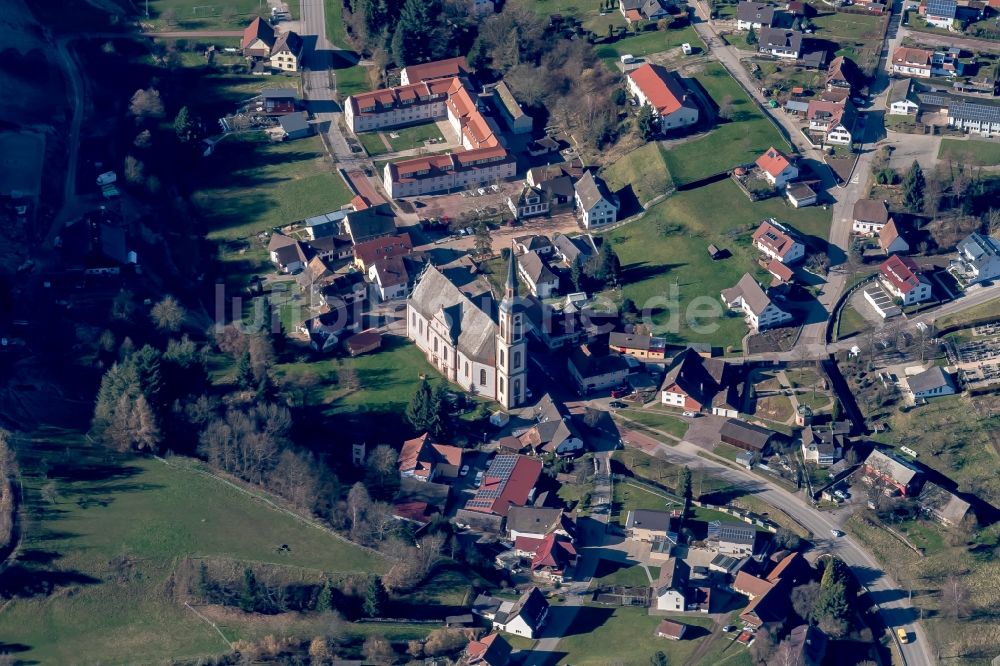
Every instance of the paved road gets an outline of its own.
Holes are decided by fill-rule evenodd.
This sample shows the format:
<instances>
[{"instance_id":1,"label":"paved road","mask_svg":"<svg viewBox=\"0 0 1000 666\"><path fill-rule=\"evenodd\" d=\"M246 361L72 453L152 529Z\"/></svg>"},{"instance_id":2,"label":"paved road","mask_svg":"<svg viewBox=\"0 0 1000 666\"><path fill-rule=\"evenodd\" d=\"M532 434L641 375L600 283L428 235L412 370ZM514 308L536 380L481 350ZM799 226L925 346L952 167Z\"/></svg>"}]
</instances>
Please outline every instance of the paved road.
<instances>
[{"instance_id":1,"label":"paved road","mask_svg":"<svg viewBox=\"0 0 1000 666\"><path fill-rule=\"evenodd\" d=\"M885 624L892 629L903 627L916 638L910 644L901 646L907 666L928 666L934 663L932 653L922 628L916 623L917 613L910 604L906 593L880 569L880 565L850 536L834 538L830 530L840 529L849 515L849 511L821 512L804 503L800 497L781 488L752 473L700 456L704 450L688 442L667 446L641 432L627 431L622 435L630 445L637 443L655 446L660 455L671 463L681 464L725 480L736 488L752 493L769 504L781 509L814 535L813 541L820 552L833 554L851 566L857 576L868 588Z\"/></svg>"}]
</instances>

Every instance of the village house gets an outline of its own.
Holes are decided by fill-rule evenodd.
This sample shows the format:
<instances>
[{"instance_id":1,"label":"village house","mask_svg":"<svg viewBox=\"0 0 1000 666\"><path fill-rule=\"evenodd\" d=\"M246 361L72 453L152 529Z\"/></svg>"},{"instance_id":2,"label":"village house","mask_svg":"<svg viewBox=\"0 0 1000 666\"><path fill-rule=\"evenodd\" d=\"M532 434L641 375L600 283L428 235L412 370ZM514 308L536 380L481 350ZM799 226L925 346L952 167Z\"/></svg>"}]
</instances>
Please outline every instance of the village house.
<instances>
[{"instance_id":1,"label":"village house","mask_svg":"<svg viewBox=\"0 0 1000 666\"><path fill-rule=\"evenodd\" d=\"M303 270L309 260L303 244L295 239L281 234L273 233L269 242L268 249L270 259L281 272L293 274Z\"/></svg>"},{"instance_id":2,"label":"village house","mask_svg":"<svg viewBox=\"0 0 1000 666\"><path fill-rule=\"evenodd\" d=\"M883 262L879 268L880 283L893 297L901 300L904 306L918 303L929 300L933 297L931 285L914 261L908 257L893 255Z\"/></svg>"},{"instance_id":3,"label":"village house","mask_svg":"<svg viewBox=\"0 0 1000 666\"><path fill-rule=\"evenodd\" d=\"M762 222L753 235L752 239L755 247L770 259L774 259L786 264L792 264L804 258L805 254L805 246L798 238L796 233L790 228L777 222L774 218Z\"/></svg>"},{"instance_id":4,"label":"village house","mask_svg":"<svg viewBox=\"0 0 1000 666\"><path fill-rule=\"evenodd\" d=\"M931 26L948 30L952 29L957 14L958 6L957 0L925 0L920 3L918 7L918 12L926 21Z\"/></svg>"},{"instance_id":5,"label":"village house","mask_svg":"<svg viewBox=\"0 0 1000 666\"><path fill-rule=\"evenodd\" d=\"M508 207L516 219L523 219L549 213L550 207L548 199L540 188L534 187L526 182L518 194L508 196L506 201Z\"/></svg>"},{"instance_id":6,"label":"village house","mask_svg":"<svg viewBox=\"0 0 1000 666\"><path fill-rule=\"evenodd\" d=\"M623 16L629 24L640 21L650 21L655 22L670 15L667 6L668 2L672 2L672 0L619 0L619 9Z\"/></svg>"},{"instance_id":7,"label":"village house","mask_svg":"<svg viewBox=\"0 0 1000 666\"><path fill-rule=\"evenodd\" d=\"M776 6L761 2L755 2L751 0L743 0L737 4L737 29L741 31L747 31L751 29L758 31L765 27L770 27L774 21L774 16L778 9Z\"/></svg>"},{"instance_id":8,"label":"village house","mask_svg":"<svg viewBox=\"0 0 1000 666\"><path fill-rule=\"evenodd\" d=\"M641 360L648 360L661 361L665 359L666 342L665 338L619 332L610 332L608 342L609 349L628 355Z\"/></svg>"},{"instance_id":9,"label":"village house","mask_svg":"<svg viewBox=\"0 0 1000 666\"><path fill-rule=\"evenodd\" d=\"M776 260L772 260L767 263L765 268L772 276L772 281L769 286L773 288L793 281L794 277L794 271L784 264Z\"/></svg>"},{"instance_id":10,"label":"village house","mask_svg":"<svg viewBox=\"0 0 1000 666\"><path fill-rule=\"evenodd\" d=\"M517 257L518 269L518 274L525 282L532 294L539 298L548 298L558 293L559 285L559 277L550 270L546 262L538 253L531 251Z\"/></svg>"},{"instance_id":11,"label":"village house","mask_svg":"<svg viewBox=\"0 0 1000 666\"><path fill-rule=\"evenodd\" d=\"M527 235L514 238L514 248L517 253L522 254L530 252L534 252L544 257L552 256L554 248L552 242L547 236L541 235Z\"/></svg>"},{"instance_id":12,"label":"village house","mask_svg":"<svg viewBox=\"0 0 1000 666\"><path fill-rule=\"evenodd\" d=\"M641 509L628 510L626 518L625 528L628 538L634 541L650 543L661 542L678 543L678 535L681 524L680 516L672 512Z\"/></svg>"},{"instance_id":13,"label":"village house","mask_svg":"<svg viewBox=\"0 0 1000 666\"><path fill-rule=\"evenodd\" d=\"M578 454L583 451L584 445L583 439L575 427L570 416L564 412L552 399L547 393L534 408L533 414L537 422L517 437L523 448L528 448L536 455L553 454L559 456L570 456Z\"/></svg>"},{"instance_id":14,"label":"village house","mask_svg":"<svg viewBox=\"0 0 1000 666\"><path fill-rule=\"evenodd\" d=\"M890 219L878 234L879 240L879 246L885 255L900 254L910 251L910 246L906 239L900 232L897 224L894 219Z\"/></svg>"},{"instance_id":15,"label":"village house","mask_svg":"<svg viewBox=\"0 0 1000 666\"><path fill-rule=\"evenodd\" d=\"M520 536L515 540L513 550L518 557L530 559L529 568L533 577L551 582L562 583L567 579L567 570L575 566L577 561L577 552L570 538L553 533L551 533L539 539L525 536Z\"/></svg>"},{"instance_id":16,"label":"village house","mask_svg":"<svg viewBox=\"0 0 1000 666\"><path fill-rule=\"evenodd\" d=\"M661 564L660 573L654 586L657 610L681 612L686 611L686 590L690 574L690 570L685 561L679 558L672 557Z\"/></svg>"},{"instance_id":17,"label":"village house","mask_svg":"<svg viewBox=\"0 0 1000 666\"><path fill-rule=\"evenodd\" d=\"M821 467L829 467L836 463L842 456L847 444L847 437L850 432L850 422L835 422L825 426L807 425L801 432L801 452L804 462L816 464Z\"/></svg>"},{"instance_id":18,"label":"village house","mask_svg":"<svg viewBox=\"0 0 1000 666\"><path fill-rule=\"evenodd\" d=\"M582 267L593 256L597 254L599 240L588 234L569 236L562 234L556 234L552 240L556 259L568 268L575 263Z\"/></svg>"},{"instance_id":19,"label":"village house","mask_svg":"<svg viewBox=\"0 0 1000 666\"><path fill-rule=\"evenodd\" d=\"M670 132L697 124L699 117L699 107L678 76L660 65L647 63L627 73L626 79L627 87L640 105L649 104L654 114L659 120L661 132Z\"/></svg>"},{"instance_id":20,"label":"village house","mask_svg":"<svg viewBox=\"0 0 1000 666\"><path fill-rule=\"evenodd\" d=\"M807 109L808 129L811 133L821 135L822 141L829 144L842 145L850 145L853 140L853 133L856 120L856 109L848 98L841 101L833 101L818 99L810 101Z\"/></svg>"},{"instance_id":21,"label":"village house","mask_svg":"<svg viewBox=\"0 0 1000 666\"><path fill-rule=\"evenodd\" d=\"M610 224L615 222L620 204L618 198L610 193L603 181L588 171L574 184L577 213L585 229L589 229Z\"/></svg>"},{"instance_id":22,"label":"village house","mask_svg":"<svg viewBox=\"0 0 1000 666\"><path fill-rule=\"evenodd\" d=\"M905 376L905 380L908 388L915 399L925 399L950 395L954 395L957 391L955 384L950 374L946 372L939 366L935 366L918 374Z\"/></svg>"},{"instance_id":23,"label":"village house","mask_svg":"<svg viewBox=\"0 0 1000 666\"><path fill-rule=\"evenodd\" d=\"M514 135L531 133L533 126L533 120L531 116L526 114L506 83L501 81L492 89L492 98L495 106L499 111L509 131Z\"/></svg>"},{"instance_id":24,"label":"village house","mask_svg":"<svg viewBox=\"0 0 1000 666\"><path fill-rule=\"evenodd\" d=\"M1000 278L1000 240L991 236L977 233L973 233L958 243L956 247L956 259L950 262L949 270L955 273L965 284L976 284Z\"/></svg>"},{"instance_id":25,"label":"village house","mask_svg":"<svg viewBox=\"0 0 1000 666\"><path fill-rule=\"evenodd\" d=\"M798 168L783 154L771 146L765 153L758 157L755 163L769 184L776 188L782 188L788 183L798 177L799 173Z\"/></svg>"},{"instance_id":26,"label":"village house","mask_svg":"<svg viewBox=\"0 0 1000 666\"><path fill-rule=\"evenodd\" d=\"M963 66L959 59L959 54L957 49L946 51L937 51L908 47L898 47L893 51L892 60L892 73L896 75L921 78L944 77L953 77L962 75Z\"/></svg>"},{"instance_id":27,"label":"village house","mask_svg":"<svg viewBox=\"0 0 1000 666\"><path fill-rule=\"evenodd\" d=\"M520 537L525 537L540 540L551 534L559 535L574 540L576 532L576 526L572 517L559 508L554 508L527 506L512 506L508 512L506 522L506 531L508 539L513 541Z\"/></svg>"},{"instance_id":28,"label":"village house","mask_svg":"<svg viewBox=\"0 0 1000 666\"><path fill-rule=\"evenodd\" d=\"M787 617L790 605L788 596L792 587L808 578L808 566L797 552L793 552L782 559L766 577L760 578L742 571L737 573L733 586L734 590L746 596L752 601L741 614L740 619L754 629L783 622Z\"/></svg>"},{"instance_id":29,"label":"village house","mask_svg":"<svg viewBox=\"0 0 1000 666\"><path fill-rule=\"evenodd\" d=\"M754 331L759 331L784 325L792 320L792 315L775 305L767 294L750 274L746 273L734 287L725 289L721 292L722 301L731 309L742 311L749 327Z\"/></svg>"},{"instance_id":30,"label":"village house","mask_svg":"<svg viewBox=\"0 0 1000 666\"><path fill-rule=\"evenodd\" d=\"M241 50L244 56L255 60L268 62L271 68L287 72L296 72L300 69L303 46L303 40L298 34L292 31L287 31L276 34L273 28L258 15L244 30L241 41Z\"/></svg>"},{"instance_id":31,"label":"village house","mask_svg":"<svg viewBox=\"0 0 1000 666\"><path fill-rule=\"evenodd\" d=\"M431 364L449 381L468 391L496 400L505 410L524 404L527 387L527 350L524 315L515 305L517 294L516 256L510 257L504 298L497 307L487 294L475 302L435 267L429 265L421 274L407 302L407 337L416 343ZM493 321L492 312L497 312L498 321Z\"/></svg>"},{"instance_id":32,"label":"village house","mask_svg":"<svg viewBox=\"0 0 1000 666\"><path fill-rule=\"evenodd\" d=\"M420 481L433 481L439 478L450 479L458 478L459 472L462 465L463 449L453 446L433 442L428 434L426 433L418 437L404 442L398 458L398 466L401 477L413 478Z\"/></svg>"},{"instance_id":33,"label":"village house","mask_svg":"<svg viewBox=\"0 0 1000 666\"><path fill-rule=\"evenodd\" d=\"M628 365L624 358L618 355L597 352L588 345L584 344L576 347L570 352L567 364L570 375L575 382L578 393L584 396L596 391L607 389L624 384L627 378L629 369Z\"/></svg>"},{"instance_id":34,"label":"village house","mask_svg":"<svg viewBox=\"0 0 1000 666\"><path fill-rule=\"evenodd\" d=\"M756 531L753 526L745 523L731 522L724 522L716 520L708 523L706 541L717 552L724 555L741 557L753 554L756 541Z\"/></svg>"},{"instance_id":35,"label":"village house","mask_svg":"<svg viewBox=\"0 0 1000 666\"><path fill-rule=\"evenodd\" d=\"M741 408L742 398L740 394L741 378L738 370L721 359L704 358L689 347L675 358L663 381L661 391L661 403L693 412L711 410L713 414L724 416L737 416Z\"/></svg>"},{"instance_id":36,"label":"village house","mask_svg":"<svg viewBox=\"0 0 1000 666\"><path fill-rule=\"evenodd\" d=\"M913 79L905 78L891 81L888 99L888 115L912 116L916 116L920 108L919 99L913 90Z\"/></svg>"},{"instance_id":37,"label":"village house","mask_svg":"<svg viewBox=\"0 0 1000 666\"><path fill-rule=\"evenodd\" d=\"M758 52L784 59L798 60L801 56L803 43L803 34L797 31L781 28L761 27L758 37Z\"/></svg>"},{"instance_id":38,"label":"village house","mask_svg":"<svg viewBox=\"0 0 1000 666\"><path fill-rule=\"evenodd\" d=\"M829 63L825 82L827 90L840 89L846 90L852 93L859 88L864 78L858 67L854 61L844 56L837 56Z\"/></svg>"},{"instance_id":39,"label":"village house","mask_svg":"<svg viewBox=\"0 0 1000 666\"><path fill-rule=\"evenodd\" d=\"M871 484L876 477L887 484L886 494L896 493L906 496L913 496L917 491L923 479L923 473L913 465L893 455L888 454L876 449L870 453L863 465L865 482Z\"/></svg>"},{"instance_id":40,"label":"village house","mask_svg":"<svg viewBox=\"0 0 1000 666\"><path fill-rule=\"evenodd\" d=\"M424 268L423 257L399 255L379 258L370 264L367 274L371 283L379 298L382 302L407 298L410 294L414 285Z\"/></svg>"},{"instance_id":41,"label":"village house","mask_svg":"<svg viewBox=\"0 0 1000 666\"><path fill-rule=\"evenodd\" d=\"M728 418L720 429L720 441L754 453L762 457L767 453L772 442L778 434L766 428L733 418Z\"/></svg>"},{"instance_id":42,"label":"village house","mask_svg":"<svg viewBox=\"0 0 1000 666\"><path fill-rule=\"evenodd\" d=\"M495 631L482 639L470 641L464 652L462 663L468 666L507 666L510 660L512 648L502 635Z\"/></svg>"},{"instance_id":43,"label":"village house","mask_svg":"<svg viewBox=\"0 0 1000 666\"><path fill-rule=\"evenodd\" d=\"M505 518L512 506L525 506L534 495L535 488L542 471L541 460L519 455L501 454L496 456L485 472L482 483L472 498L468 500L464 506L464 511L483 513Z\"/></svg>"},{"instance_id":44,"label":"village house","mask_svg":"<svg viewBox=\"0 0 1000 666\"><path fill-rule=\"evenodd\" d=\"M367 329L349 337L344 342L344 347L348 354L353 357L377 350L381 347L382 337L380 332L376 329Z\"/></svg>"},{"instance_id":45,"label":"village house","mask_svg":"<svg viewBox=\"0 0 1000 666\"><path fill-rule=\"evenodd\" d=\"M971 133L989 137L1000 134L1000 102L991 99L955 98L947 110L949 127Z\"/></svg>"},{"instance_id":46,"label":"village house","mask_svg":"<svg viewBox=\"0 0 1000 666\"><path fill-rule=\"evenodd\" d=\"M856 233L871 236L878 234L888 223L890 219L887 202L869 199L860 199L854 203L853 212L853 222L852 231Z\"/></svg>"},{"instance_id":47,"label":"village house","mask_svg":"<svg viewBox=\"0 0 1000 666\"><path fill-rule=\"evenodd\" d=\"M398 256L403 256L411 254L413 250L412 240L408 232L374 238L354 245L352 251L354 262L359 271L366 272L377 260Z\"/></svg>"},{"instance_id":48,"label":"village house","mask_svg":"<svg viewBox=\"0 0 1000 666\"><path fill-rule=\"evenodd\" d=\"M530 639L536 639L548 618L549 612L549 603L537 587L532 587L521 595L516 602L504 602L493 618L493 628Z\"/></svg>"},{"instance_id":49,"label":"village house","mask_svg":"<svg viewBox=\"0 0 1000 666\"><path fill-rule=\"evenodd\" d=\"M948 527L956 525L962 522L968 514L971 508L970 503L962 499L953 493L930 481L926 481L916 499L918 504L924 512L940 523Z\"/></svg>"},{"instance_id":50,"label":"village house","mask_svg":"<svg viewBox=\"0 0 1000 666\"><path fill-rule=\"evenodd\" d=\"M381 205L366 208L348 213L344 219L344 228L354 246L370 240L397 234L396 219L389 205Z\"/></svg>"}]
</instances>

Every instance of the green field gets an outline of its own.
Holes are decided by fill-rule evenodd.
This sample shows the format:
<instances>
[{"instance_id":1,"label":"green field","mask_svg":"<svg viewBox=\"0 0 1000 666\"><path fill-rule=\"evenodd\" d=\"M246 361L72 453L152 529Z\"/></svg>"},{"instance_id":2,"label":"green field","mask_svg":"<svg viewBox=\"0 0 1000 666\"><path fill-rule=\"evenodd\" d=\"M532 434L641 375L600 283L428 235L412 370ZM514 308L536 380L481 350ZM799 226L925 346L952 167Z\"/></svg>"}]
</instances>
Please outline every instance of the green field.
<instances>
[{"instance_id":1,"label":"green field","mask_svg":"<svg viewBox=\"0 0 1000 666\"><path fill-rule=\"evenodd\" d=\"M621 416L626 419L640 424L675 436L679 438L683 437L686 432L688 427L688 423L680 417L661 413L646 409L628 409L621 412Z\"/></svg>"},{"instance_id":2,"label":"green field","mask_svg":"<svg viewBox=\"0 0 1000 666\"><path fill-rule=\"evenodd\" d=\"M817 29L816 34L818 38L839 42L847 41L856 42L878 40L878 31L882 18L874 15L839 13L829 13L816 15L812 20Z\"/></svg>"},{"instance_id":3,"label":"green field","mask_svg":"<svg viewBox=\"0 0 1000 666\"><path fill-rule=\"evenodd\" d=\"M623 295L631 299L641 311L650 307L656 335L664 335L671 342L705 342L718 346L738 346L747 328L741 317L726 314L720 318L703 314L700 321L689 307L694 303L705 311L723 312L719 296L722 289L733 286L745 272L755 272L755 254L748 246L746 234L728 235L729 230L756 227L762 218L773 217L786 222L805 234L826 237L831 213L820 208L794 209L782 200L774 198L751 203L732 181L727 179L698 189L678 193L651 208L643 218L608 233L620 258L623 269ZM713 262L705 250L710 243L731 250L733 257ZM693 331L692 324L700 322L710 328L702 332ZM674 283L679 294L676 303L668 296Z\"/></svg>"},{"instance_id":4,"label":"green field","mask_svg":"<svg viewBox=\"0 0 1000 666\"><path fill-rule=\"evenodd\" d=\"M995 298L972 308L934 320L934 324L938 330L954 326L958 326L984 320L1000 319L1000 298Z\"/></svg>"},{"instance_id":5,"label":"green field","mask_svg":"<svg viewBox=\"0 0 1000 666\"><path fill-rule=\"evenodd\" d=\"M336 46L343 48L347 48L348 44L345 23L343 19L343 0L323 0L326 26L326 36L328 40Z\"/></svg>"},{"instance_id":6,"label":"green field","mask_svg":"<svg viewBox=\"0 0 1000 666\"><path fill-rule=\"evenodd\" d=\"M342 67L334 66L334 72L336 79L336 90L342 99L355 94L369 91L371 88L368 77L368 69L360 65L349 65L345 62Z\"/></svg>"},{"instance_id":7,"label":"green field","mask_svg":"<svg viewBox=\"0 0 1000 666\"><path fill-rule=\"evenodd\" d=\"M356 135L359 141L362 145L369 156L375 156L389 152L382 139L382 134L379 132L367 132Z\"/></svg>"},{"instance_id":8,"label":"green field","mask_svg":"<svg viewBox=\"0 0 1000 666\"><path fill-rule=\"evenodd\" d=\"M256 15L267 16L269 11L266 5L262 6L259 0L217 0L213 1L199 0L148 0L149 20L142 16L143 22L151 23L157 31L203 31L242 30ZM299 6L297 2L289 2L288 7L294 19L298 16ZM143 2L138 3L140 14L144 14L147 5Z\"/></svg>"},{"instance_id":9,"label":"green field","mask_svg":"<svg viewBox=\"0 0 1000 666\"><path fill-rule=\"evenodd\" d=\"M657 142L649 142L629 153L604 169L602 174L610 188L616 192L631 185L632 190L641 205L673 188L673 182L664 159L664 152Z\"/></svg>"},{"instance_id":10,"label":"green field","mask_svg":"<svg viewBox=\"0 0 1000 666\"><path fill-rule=\"evenodd\" d=\"M942 138L938 155L938 160L949 160L977 166L995 166L1000 165L1000 144L972 139L962 140Z\"/></svg>"},{"instance_id":11,"label":"green field","mask_svg":"<svg viewBox=\"0 0 1000 666\"><path fill-rule=\"evenodd\" d=\"M660 495L633 484L623 482L614 484L613 493L612 520L617 516L617 521L624 526L629 511L638 509L657 510L664 510L672 506L680 506L679 502Z\"/></svg>"},{"instance_id":12,"label":"green field","mask_svg":"<svg viewBox=\"0 0 1000 666\"><path fill-rule=\"evenodd\" d=\"M655 628L663 618L649 615L646 609L625 607L617 608L582 606L568 634L560 640L557 650L564 654L559 662L566 664L603 666L613 664L648 666L656 652L661 651L666 655L669 664L684 664L701 642L709 639L712 622L710 618L691 615L677 616L672 618L689 626L687 631L690 637L675 641L656 637Z\"/></svg>"},{"instance_id":13,"label":"green field","mask_svg":"<svg viewBox=\"0 0 1000 666\"><path fill-rule=\"evenodd\" d=\"M695 76L716 104L721 106L727 99L731 100L733 115L732 121L723 123L711 131L707 136L675 145L664 151L667 168L677 184L688 183L754 161L771 146L784 150L788 149L787 144L772 123L764 117L740 86L720 64L713 63L706 66L703 72Z\"/></svg>"},{"instance_id":14,"label":"green field","mask_svg":"<svg viewBox=\"0 0 1000 666\"><path fill-rule=\"evenodd\" d=\"M242 238L313 215L338 209L351 200L352 194L343 181L334 171L324 150L321 139L315 136L293 141L269 143L261 133L249 133L226 139L217 144L214 156L199 162L198 186L191 199L207 220L210 239L223 240Z\"/></svg>"},{"instance_id":15,"label":"green field","mask_svg":"<svg viewBox=\"0 0 1000 666\"><path fill-rule=\"evenodd\" d=\"M597 580L597 586L613 586L617 585L622 586L639 587L651 585L645 569L641 565L635 564L634 565L617 568L610 573L600 576ZM654 582L659 574L659 567L650 567L650 573ZM609 562L606 566L604 563L598 565L598 573L605 566L612 567L618 564Z\"/></svg>"},{"instance_id":16,"label":"green field","mask_svg":"<svg viewBox=\"0 0 1000 666\"><path fill-rule=\"evenodd\" d=\"M157 663L166 658L194 658L228 652L228 647L211 627L182 605L170 593L171 575L179 559L192 555L277 564L314 572L378 571L387 568L383 559L283 513L213 478L200 474L195 463L178 458L179 467L154 460L120 456L87 444L73 434L45 430L17 452L22 469L27 512L23 542L16 563L4 573L4 584L13 598L0 610L0 631L5 645L23 645L17 658L40 663L78 663L82 656L94 663ZM261 615L251 623L232 621L222 628L228 640L259 637L277 629L272 620ZM300 616L282 629L314 631L313 619ZM277 550L282 543L289 546L287 553ZM51 486L43 498L42 487Z\"/></svg>"},{"instance_id":17,"label":"green field","mask_svg":"<svg viewBox=\"0 0 1000 666\"><path fill-rule=\"evenodd\" d=\"M841 310L837 325L836 336L837 340L843 339L852 336L865 329L868 325L867 321L854 307L849 304L845 304Z\"/></svg>"},{"instance_id":18,"label":"green field","mask_svg":"<svg viewBox=\"0 0 1000 666\"><path fill-rule=\"evenodd\" d=\"M688 26L678 30L648 31L621 39L613 43L596 46L596 54L614 70L618 71L616 65L620 56L628 54L639 57L678 48L684 43L689 43L704 50L703 43L692 26Z\"/></svg>"}]
</instances>

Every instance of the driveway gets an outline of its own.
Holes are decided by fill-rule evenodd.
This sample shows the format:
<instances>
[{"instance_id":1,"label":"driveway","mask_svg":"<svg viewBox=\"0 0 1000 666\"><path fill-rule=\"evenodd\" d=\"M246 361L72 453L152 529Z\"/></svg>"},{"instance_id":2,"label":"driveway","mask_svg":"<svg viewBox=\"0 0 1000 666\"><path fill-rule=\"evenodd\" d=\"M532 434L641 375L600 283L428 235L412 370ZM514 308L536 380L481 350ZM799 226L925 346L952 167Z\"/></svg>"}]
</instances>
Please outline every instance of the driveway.
<instances>
[{"instance_id":1,"label":"driveway","mask_svg":"<svg viewBox=\"0 0 1000 666\"><path fill-rule=\"evenodd\" d=\"M894 169L905 172L912 164L915 159L926 172L931 171L937 167L937 157L941 141L941 136L927 135L905 134L888 131L887 136L893 148L890 155L889 166Z\"/></svg>"}]
</instances>

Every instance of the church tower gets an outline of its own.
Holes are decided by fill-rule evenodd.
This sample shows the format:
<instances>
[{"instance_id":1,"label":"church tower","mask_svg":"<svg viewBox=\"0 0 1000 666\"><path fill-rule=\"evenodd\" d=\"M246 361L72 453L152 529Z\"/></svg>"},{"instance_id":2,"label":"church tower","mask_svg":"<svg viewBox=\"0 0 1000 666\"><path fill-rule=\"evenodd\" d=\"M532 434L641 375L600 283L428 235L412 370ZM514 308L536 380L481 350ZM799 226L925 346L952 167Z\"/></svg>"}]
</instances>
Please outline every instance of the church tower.
<instances>
[{"instance_id":1,"label":"church tower","mask_svg":"<svg viewBox=\"0 0 1000 666\"><path fill-rule=\"evenodd\" d=\"M506 411L525 403L527 372L527 348L524 329L524 313L518 302L517 269L515 252L512 246L504 296L499 307L499 330L496 340L496 354L497 400Z\"/></svg>"}]
</instances>

